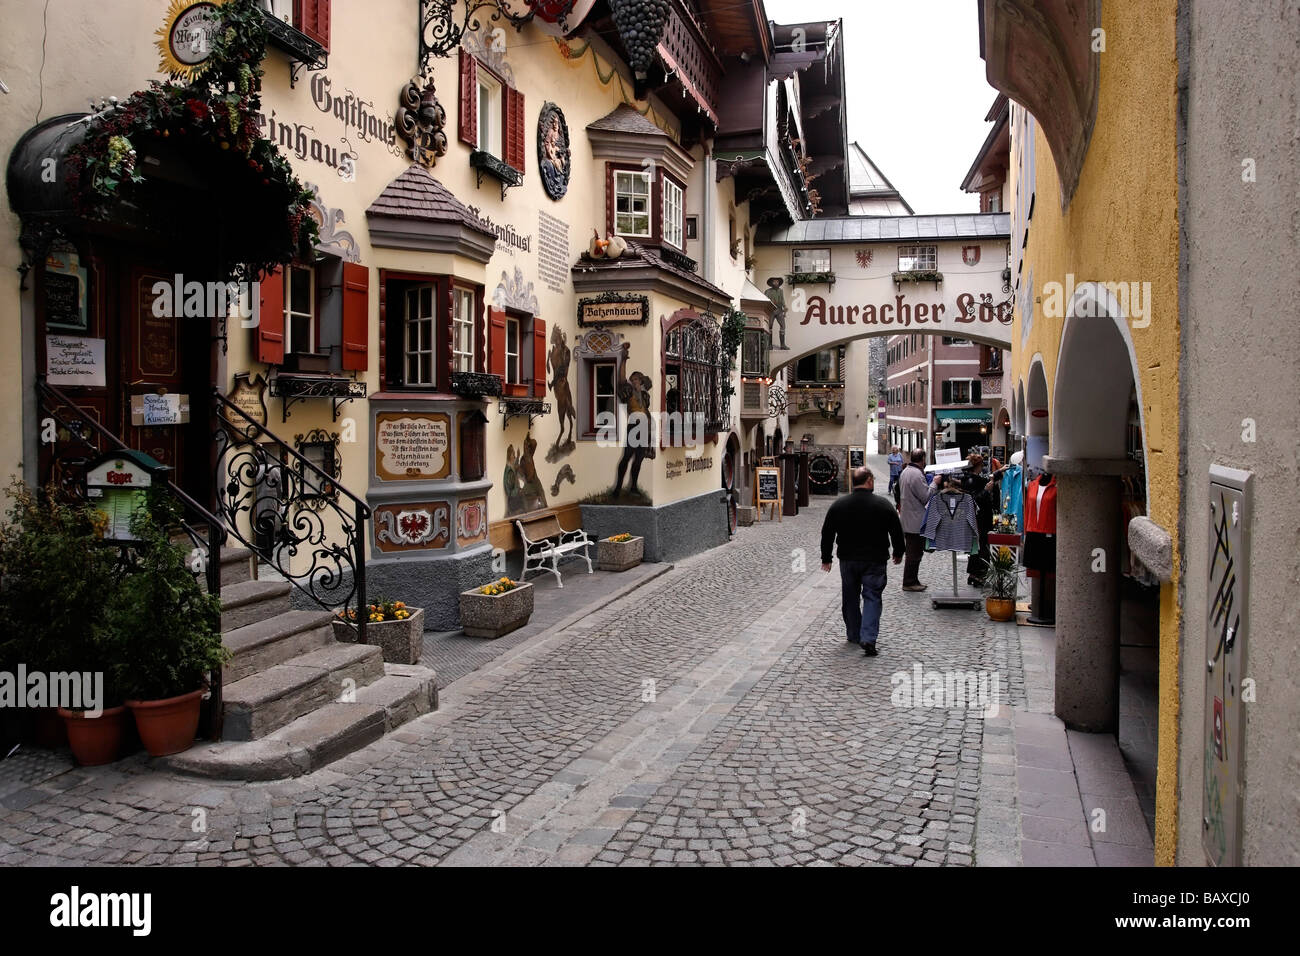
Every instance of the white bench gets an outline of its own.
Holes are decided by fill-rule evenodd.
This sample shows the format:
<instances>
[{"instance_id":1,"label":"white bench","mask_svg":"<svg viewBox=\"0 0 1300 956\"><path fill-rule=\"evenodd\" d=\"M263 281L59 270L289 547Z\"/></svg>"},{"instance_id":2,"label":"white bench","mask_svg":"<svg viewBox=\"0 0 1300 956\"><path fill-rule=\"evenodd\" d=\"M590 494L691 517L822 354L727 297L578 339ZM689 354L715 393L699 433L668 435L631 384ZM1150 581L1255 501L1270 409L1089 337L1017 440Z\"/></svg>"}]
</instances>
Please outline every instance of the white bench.
<instances>
[{"instance_id":1,"label":"white bench","mask_svg":"<svg viewBox=\"0 0 1300 956\"><path fill-rule=\"evenodd\" d=\"M558 565L561 560L576 556L586 561L589 574L594 572L588 549L596 542L582 530L566 531L560 524L556 515L552 514L530 519L516 519L516 524L524 546L524 567L520 581L526 581L529 572L548 571L554 574L560 589L563 585Z\"/></svg>"}]
</instances>

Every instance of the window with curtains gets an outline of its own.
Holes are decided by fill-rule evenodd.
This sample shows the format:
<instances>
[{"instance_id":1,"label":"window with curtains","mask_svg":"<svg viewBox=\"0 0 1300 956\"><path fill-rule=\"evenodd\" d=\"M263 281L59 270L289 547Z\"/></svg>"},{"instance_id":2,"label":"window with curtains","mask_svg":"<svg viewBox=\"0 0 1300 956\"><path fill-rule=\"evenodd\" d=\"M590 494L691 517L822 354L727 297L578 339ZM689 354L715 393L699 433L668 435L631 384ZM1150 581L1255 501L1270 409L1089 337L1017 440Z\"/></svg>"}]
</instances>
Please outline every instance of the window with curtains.
<instances>
[{"instance_id":1,"label":"window with curtains","mask_svg":"<svg viewBox=\"0 0 1300 956\"><path fill-rule=\"evenodd\" d=\"M465 284L453 277L383 270L381 274L380 319L380 367L382 388L450 391L452 372L485 372L486 332L482 287Z\"/></svg>"},{"instance_id":2,"label":"window with curtains","mask_svg":"<svg viewBox=\"0 0 1300 956\"><path fill-rule=\"evenodd\" d=\"M663 348L665 393L662 402L664 412L680 411L682 423L690 421L689 432L698 434L697 422L702 426L705 436L718 433L725 425L729 407L722 391L730 375L718 325L684 309L675 315L677 321L666 330ZM668 444L680 444L684 429L665 427L664 438Z\"/></svg>"}]
</instances>

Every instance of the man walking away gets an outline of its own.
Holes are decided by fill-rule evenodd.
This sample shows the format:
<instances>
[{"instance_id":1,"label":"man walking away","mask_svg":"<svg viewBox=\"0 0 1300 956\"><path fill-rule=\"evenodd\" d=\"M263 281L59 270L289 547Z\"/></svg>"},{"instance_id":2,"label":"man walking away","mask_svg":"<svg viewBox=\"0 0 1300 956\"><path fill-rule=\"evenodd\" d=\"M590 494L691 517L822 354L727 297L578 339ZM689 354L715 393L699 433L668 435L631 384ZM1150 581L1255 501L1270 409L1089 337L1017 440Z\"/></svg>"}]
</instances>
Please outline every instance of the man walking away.
<instances>
[{"instance_id":1,"label":"man walking away","mask_svg":"<svg viewBox=\"0 0 1300 956\"><path fill-rule=\"evenodd\" d=\"M823 524L821 539L822 571L830 572L832 564L832 550L837 538L842 585L842 609L848 641L862 644L865 656L875 656L891 542L894 564L901 563L904 552L904 539L898 514L885 498L874 494L874 473L865 466L852 471L853 491L835 501L829 509Z\"/></svg>"},{"instance_id":2,"label":"man walking away","mask_svg":"<svg viewBox=\"0 0 1300 956\"><path fill-rule=\"evenodd\" d=\"M921 534L927 505L940 486L937 474L934 484L927 482L924 470L927 455L922 449L911 452L910 462L899 477L901 522L906 542L906 561L904 565L902 589L906 591L924 591L928 587L919 581L918 572L924 548L924 539Z\"/></svg>"}]
</instances>

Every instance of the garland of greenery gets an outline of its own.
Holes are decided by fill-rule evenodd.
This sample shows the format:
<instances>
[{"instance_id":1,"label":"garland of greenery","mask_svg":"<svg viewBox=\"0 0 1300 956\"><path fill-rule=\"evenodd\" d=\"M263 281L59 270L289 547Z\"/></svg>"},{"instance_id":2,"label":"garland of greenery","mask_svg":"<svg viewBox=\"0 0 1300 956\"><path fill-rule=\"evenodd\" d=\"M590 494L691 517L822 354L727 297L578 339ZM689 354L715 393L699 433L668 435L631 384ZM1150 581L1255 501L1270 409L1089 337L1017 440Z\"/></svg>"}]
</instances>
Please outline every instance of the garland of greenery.
<instances>
[{"instance_id":1,"label":"garland of greenery","mask_svg":"<svg viewBox=\"0 0 1300 956\"><path fill-rule=\"evenodd\" d=\"M70 151L65 165L68 184L74 195L78 213L91 218L108 218L108 200L129 196L132 187L145 180L136 167L136 144L150 137L168 139L174 136L207 142L246 165L252 183L260 173L262 188L283 197L285 216L283 243L272 239L278 254L256 262L244 262L237 270L247 278L255 278L294 258L310 258L320 233L309 209L313 194L297 179L288 160L280 154L274 143L260 136L255 113L260 109L264 58L267 44L265 16L257 0L230 0L208 15L218 22L212 33L212 51L201 73L190 83L150 81L149 88L135 92L123 102L92 117L85 139Z\"/></svg>"},{"instance_id":2,"label":"garland of greenery","mask_svg":"<svg viewBox=\"0 0 1300 956\"><path fill-rule=\"evenodd\" d=\"M921 282L925 281L942 282L943 278L942 272L931 270L915 270L911 271L897 271L892 274L893 281L897 283L902 281Z\"/></svg>"},{"instance_id":3,"label":"garland of greenery","mask_svg":"<svg viewBox=\"0 0 1300 956\"><path fill-rule=\"evenodd\" d=\"M730 308L723 316L721 320L721 338L723 347L728 359L728 370L736 368L736 359L747 323L746 313ZM729 376L723 387L724 397L729 399L735 392L735 388L731 385Z\"/></svg>"}]
</instances>

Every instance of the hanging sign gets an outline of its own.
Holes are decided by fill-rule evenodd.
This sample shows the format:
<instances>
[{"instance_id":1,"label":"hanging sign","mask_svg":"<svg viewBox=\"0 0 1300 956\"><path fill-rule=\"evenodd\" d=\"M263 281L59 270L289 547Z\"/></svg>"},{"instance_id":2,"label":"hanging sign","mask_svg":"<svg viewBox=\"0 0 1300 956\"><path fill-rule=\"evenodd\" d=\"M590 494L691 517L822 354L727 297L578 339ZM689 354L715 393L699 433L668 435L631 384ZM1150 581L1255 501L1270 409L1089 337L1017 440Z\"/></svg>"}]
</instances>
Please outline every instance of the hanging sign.
<instances>
[{"instance_id":1,"label":"hanging sign","mask_svg":"<svg viewBox=\"0 0 1300 956\"><path fill-rule=\"evenodd\" d=\"M211 56L214 32L217 25L216 12L228 0L206 0L200 3L189 0L172 0L163 23L156 32L158 39L156 43L161 54L160 71L187 82L192 82L204 72L203 66Z\"/></svg>"}]
</instances>

